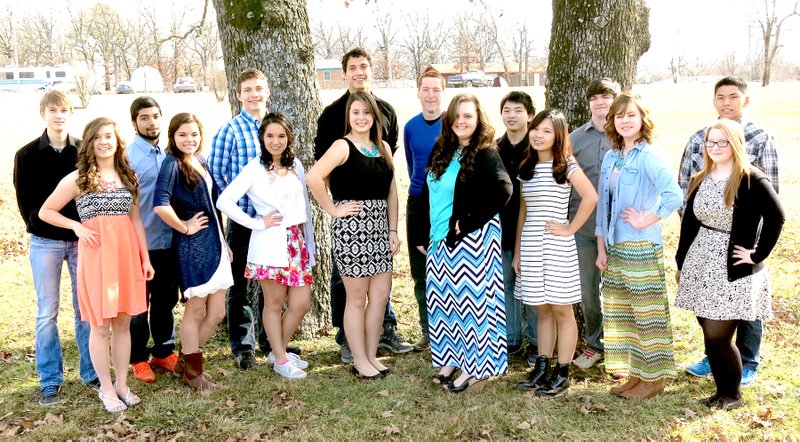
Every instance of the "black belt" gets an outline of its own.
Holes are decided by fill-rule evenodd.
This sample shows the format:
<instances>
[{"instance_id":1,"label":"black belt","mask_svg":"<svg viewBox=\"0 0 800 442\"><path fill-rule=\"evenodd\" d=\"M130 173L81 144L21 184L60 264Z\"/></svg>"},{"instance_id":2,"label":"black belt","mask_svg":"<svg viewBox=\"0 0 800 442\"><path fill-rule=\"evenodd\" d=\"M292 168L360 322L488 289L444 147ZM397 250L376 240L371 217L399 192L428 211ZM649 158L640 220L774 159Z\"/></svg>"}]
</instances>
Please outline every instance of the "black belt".
<instances>
[{"instance_id":1,"label":"black belt","mask_svg":"<svg viewBox=\"0 0 800 442\"><path fill-rule=\"evenodd\" d=\"M730 234L730 231L716 228L712 227L702 223L700 223L701 227L714 231L726 234Z\"/></svg>"}]
</instances>

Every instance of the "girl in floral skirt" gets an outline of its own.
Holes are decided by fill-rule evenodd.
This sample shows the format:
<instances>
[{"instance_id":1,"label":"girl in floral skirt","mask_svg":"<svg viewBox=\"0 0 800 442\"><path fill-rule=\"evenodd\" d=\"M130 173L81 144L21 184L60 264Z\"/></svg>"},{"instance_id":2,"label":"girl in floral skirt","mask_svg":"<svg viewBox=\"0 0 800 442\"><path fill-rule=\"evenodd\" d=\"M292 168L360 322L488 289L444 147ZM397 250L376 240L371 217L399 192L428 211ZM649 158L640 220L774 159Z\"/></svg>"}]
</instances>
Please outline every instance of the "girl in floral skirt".
<instances>
[{"instance_id":1,"label":"girl in floral skirt","mask_svg":"<svg viewBox=\"0 0 800 442\"><path fill-rule=\"evenodd\" d=\"M310 306L310 289L315 248L313 234L312 217L305 180L304 168L293 152L294 135L292 125L286 117L278 113L270 113L264 118L259 129L260 155L249 162L218 198L217 207L235 222L252 230L245 272L245 277L259 281L264 294L263 323L272 351L267 358L274 371L286 378L305 378L308 363L286 350L287 345ZM236 203L246 193L258 215L252 219ZM285 314L282 307L289 297Z\"/></svg>"}]
</instances>

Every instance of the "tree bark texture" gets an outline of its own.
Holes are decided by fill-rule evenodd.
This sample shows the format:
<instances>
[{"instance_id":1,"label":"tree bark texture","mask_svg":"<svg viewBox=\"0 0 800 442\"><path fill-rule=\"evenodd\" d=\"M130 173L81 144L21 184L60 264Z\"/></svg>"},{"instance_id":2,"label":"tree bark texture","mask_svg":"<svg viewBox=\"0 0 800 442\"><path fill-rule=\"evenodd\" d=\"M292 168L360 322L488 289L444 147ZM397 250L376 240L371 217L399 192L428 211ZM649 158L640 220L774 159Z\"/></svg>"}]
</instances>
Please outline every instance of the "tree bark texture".
<instances>
[{"instance_id":1,"label":"tree bark texture","mask_svg":"<svg viewBox=\"0 0 800 442\"><path fill-rule=\"evenodd\" d=\"M594 78L609 77L619 82L623 90L629 90L635 81L638 60L650 47L649 10L643 0L552 0L553 15L547 72L546 106L561 109L565 113L573 129L589 120L590 115L585 97L586 85Z\"/></svg>"},{"instance_id":2,"label":"tree bark texture","mask_svg":"<svg viewBox=\"0 0 800 442\"><path fill-rule=\"evenodd\" d=\"M229 99L233 116L239 112L240 104L236 98L236 81L239 74L247 68L258 68L267 76L271 93L268 109L285 114L294 125L295 141L295 151L307 170L313 163L313 139L316 129L316 122L321 110L321 103L315 75L314 52L305 0L285 0L280 2L265 0L213 0L216 11L219 33L229 86ZM325 333L330 326L330 311L329 280L331 269L330 223L329 216L314 203L314 220L316 247L316 263L312 288L312 305L298 332L303 339L315 338ZM252 289L257 291L257 284L252 284Z\"/></svg>"}]
</instances>

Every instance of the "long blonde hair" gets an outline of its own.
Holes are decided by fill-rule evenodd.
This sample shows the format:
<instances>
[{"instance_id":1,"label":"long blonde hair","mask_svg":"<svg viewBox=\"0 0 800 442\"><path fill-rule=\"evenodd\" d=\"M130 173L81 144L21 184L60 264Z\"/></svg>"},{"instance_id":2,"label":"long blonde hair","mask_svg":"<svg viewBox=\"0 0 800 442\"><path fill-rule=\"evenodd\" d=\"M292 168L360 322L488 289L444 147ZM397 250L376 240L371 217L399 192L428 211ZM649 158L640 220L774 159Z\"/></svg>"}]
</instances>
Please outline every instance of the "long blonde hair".
<instances>
[{"instance_id":1,"label":"long blonde hair","mask_svg":"<svg viewBox=\"0 0 800 442\"><path fill-rule=\"evenodd\" d=\"M704 135L704 149L706 149L705 144L712 129L719 129L725 136L733 153L733 169L725 188L724 193L724 202L727 207L732 207L743 177L747 177L749 185L750 171L750 164L746 154L744 145L745 141L745 137L741 124L735 121L727 119L719 119L712 125L707 128ZM687 198L697 189L702 181L713 169L716 166L706 151L704 154L704 166L701 171L692 176L688 187Z\"/></svg>"},{"instance_id":2,"label":"long blonde hair","mask_svg":"<svg viewBox=\"0 0 800 442\"><path fill-rule=\"evenodd\" d=\"M92 192L100 192L100 174L94 152L94 141L101 127L112 125L117 145L113 160L114 167L124 187L128 189L135 201L138 197L138 179L130 166L125 151L127 146L119 133L116 123L109 118L101 117L93 120L87 124L83 133L83 139L77 155L77 165L78 175L77 184L81 194Z\"/></svg>"}]
</instances>

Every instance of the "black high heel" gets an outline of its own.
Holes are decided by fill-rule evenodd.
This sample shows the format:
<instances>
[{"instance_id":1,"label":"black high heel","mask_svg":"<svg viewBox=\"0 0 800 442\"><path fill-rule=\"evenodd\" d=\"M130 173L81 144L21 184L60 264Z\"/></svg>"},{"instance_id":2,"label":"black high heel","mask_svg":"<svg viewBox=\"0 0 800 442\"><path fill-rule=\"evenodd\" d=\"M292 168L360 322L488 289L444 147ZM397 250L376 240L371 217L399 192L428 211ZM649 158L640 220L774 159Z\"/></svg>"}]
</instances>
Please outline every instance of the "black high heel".
<instances>
[{"instance_id":1,"label":"black high heel","mask_svg":"<svg viewBox=\"0 0 800 442\"><path fill-rule=\"evenodd\" d=\"M389 375L391 371L388 367L383 370L378 370L379 372L379 376L383 378Z\"/></svg>"},{"instance_id":2,"label":"black high heel","mask_svg":"<svg viewBox=\"0 0 800 442\"><path fill-rule=\"evenodd\" d=\"M372 376L368 376L364 375L358 371L354 364L352 367L351 365L351 372L357 379L368 380L375 380L379 378L383 377L380 371L378 374Z\"/></svg>"},{"instance_id":3,"label":"black high heel","mask_svg":"<svg viewBox=\"0 0 800 442\"><path fill-rule=\"evenodd\" d=\"M433 383L437 385L446 385L452 383L453 379L455 375L459 368L454 368L452 372L448 375L442 374L437 372L432 378Z\"/></svg>"}]
</instances>

